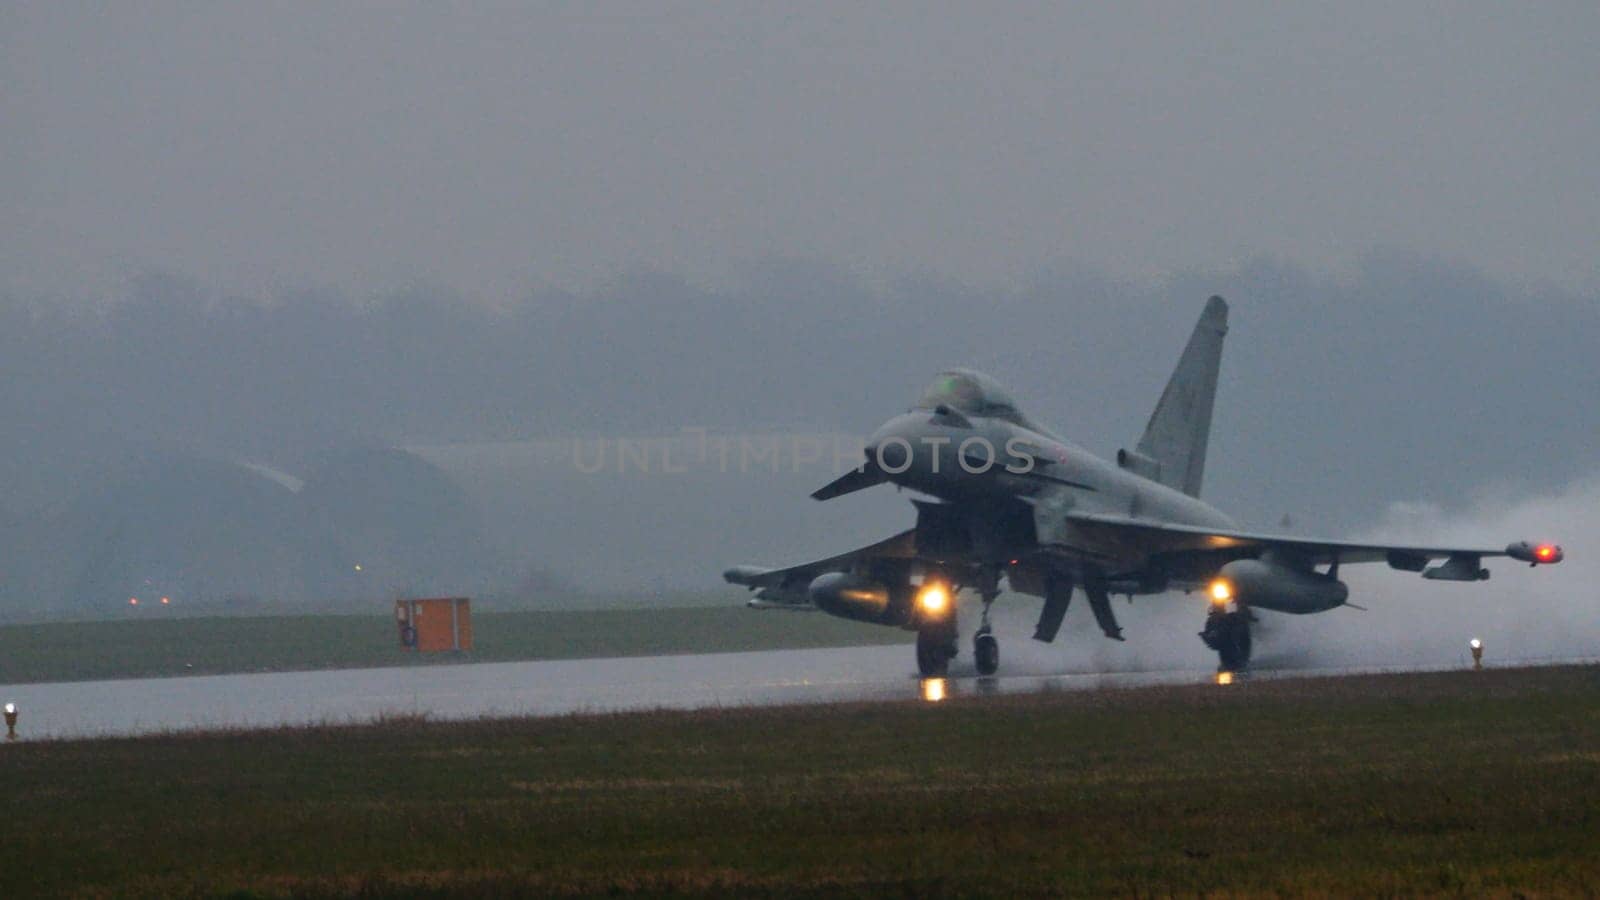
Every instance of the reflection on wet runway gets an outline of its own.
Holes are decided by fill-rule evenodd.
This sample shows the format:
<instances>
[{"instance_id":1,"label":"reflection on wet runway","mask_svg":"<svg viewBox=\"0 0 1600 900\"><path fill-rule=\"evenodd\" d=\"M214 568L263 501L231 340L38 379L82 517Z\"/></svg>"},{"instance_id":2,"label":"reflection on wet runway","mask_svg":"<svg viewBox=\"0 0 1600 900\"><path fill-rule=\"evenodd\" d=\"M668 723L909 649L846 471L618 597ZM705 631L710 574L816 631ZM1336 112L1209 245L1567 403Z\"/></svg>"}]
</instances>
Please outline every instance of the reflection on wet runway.
<instances>
[{"instance_id":1,"label":"reflection on wet runway","mask_svg":"<svg viewBox=\"0 0 1600 900\"><path fill-rule=\"evenodd\" d=\"M287 724L363 722L385 715L423 715L435 719L655 709L707 708L868 700L943 700L970 696L1166 684L1230 683L1208 669L965 676L918 680L910 673L906 647L882 646L680 656L549 661L0 686L0 701L15 702L21 714L19 736L29 738L135 734L208 728L269 727ZM1256 678L1335 673L1337 669L1257 673Z\"/></svg>"},{"instance_id":2,"label":"reflection on wet runway","mask_svg":"<svg viewBox=\"0 0 1600 900\"><path fill-rule=\"evenodd\" d=\"M16 702L23 711L23 737L139 734L171 730L371 720L383 714L424 715L437 720L493 715L557 715L575 712L746 706L857 700L937 699L975 692L973 677L918 681L910 672L906 648L881 646L658 657L548 661L20 685L0 688L0 698ZM987 691L1036 691L1047 683L1061 689L1088 689L1105 685L1204 680L1208 672L1170 672L1137 674L1025 675L981 679Z\"/></svg>"}]
</instances>

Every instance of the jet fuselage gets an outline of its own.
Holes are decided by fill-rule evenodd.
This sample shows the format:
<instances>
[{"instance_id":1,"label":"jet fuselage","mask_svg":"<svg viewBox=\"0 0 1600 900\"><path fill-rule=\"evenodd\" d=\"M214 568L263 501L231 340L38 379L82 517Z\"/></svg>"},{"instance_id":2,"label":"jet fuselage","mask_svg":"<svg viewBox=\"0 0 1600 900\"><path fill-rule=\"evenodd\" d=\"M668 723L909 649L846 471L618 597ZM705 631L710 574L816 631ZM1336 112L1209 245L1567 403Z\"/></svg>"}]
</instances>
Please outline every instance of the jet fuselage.
<instances>
[{"instance_id":1,"label":"jet fuselage","mask_svg":"<svg viewBox=\"0 0 1600 900\"><path fill-rule=\"evenodd\" d=\"M877 466L888 482L939 498L954 506L985 509L1022 500L1058 511L1106 513L1163 523L1220 528L1235 528L1234 520L1205 502L1127 470L1045 430L998 417L963 414L955 410L915 409L889 419L872 434L866 445L867 466Z\"/></svg>"}]
</instances>

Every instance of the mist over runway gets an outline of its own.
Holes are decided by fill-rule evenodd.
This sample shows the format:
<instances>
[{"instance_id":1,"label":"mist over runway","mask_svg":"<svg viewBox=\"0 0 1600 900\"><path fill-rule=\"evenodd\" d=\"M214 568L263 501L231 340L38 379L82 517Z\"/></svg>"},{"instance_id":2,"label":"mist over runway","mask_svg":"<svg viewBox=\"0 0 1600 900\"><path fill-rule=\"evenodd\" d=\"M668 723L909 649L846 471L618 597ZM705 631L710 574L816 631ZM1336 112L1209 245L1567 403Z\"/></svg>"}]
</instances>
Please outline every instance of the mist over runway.
<instances>
[{"instance_id":1,"label":"mist over runway","mask_svg":"<svg viewBox=\"0 0 1600 900\"><path fill-rule=\"evenodd\" d=\"M1215 679L1209 656L1191 634L1177 654L1186 664L1148 667L1138 648L1100 648L1084 636L1067 649L1038 645L1014 635L1004 646L1009 655L1000 676L977 677L969 653L954 661L949 678L917 679L909 645L670 656L425 666L0 686L0 695L22 708L21 737L34 740L369 722L379 718L416 716L438 721L487 717L546 716L665 709L695 709L845 702L939 701L960 697L1210 683ZM1273 654L1268 643L1254 680L1385 671L1428 671L1469 666L1465 645L1426 657L1392 659L1387 665L1329 666L1336 655ZM1518 659L1490 653L1492 665L1594 662L1596 657Z\"/></svg>"}]
</instances>

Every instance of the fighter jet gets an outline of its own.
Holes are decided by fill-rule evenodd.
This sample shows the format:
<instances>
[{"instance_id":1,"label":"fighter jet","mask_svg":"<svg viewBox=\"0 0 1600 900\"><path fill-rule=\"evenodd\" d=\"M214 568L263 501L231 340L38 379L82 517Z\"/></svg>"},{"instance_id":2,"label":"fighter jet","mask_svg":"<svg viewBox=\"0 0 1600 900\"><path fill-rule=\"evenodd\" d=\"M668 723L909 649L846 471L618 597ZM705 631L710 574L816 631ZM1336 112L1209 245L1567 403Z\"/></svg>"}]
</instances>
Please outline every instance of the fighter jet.
<instances>
[{"instance_id":1,"label":"fighter jet","mask_svg":"<svg viewBox=\"0 0 1600 900\"><path fill-rule=\"evenodd\" d=\"M1483 559L1504 556L1534 565L1559 563L1565 556L1559 545L1521 541L1499 548L1386 545L1247 531L1199 497L1229 306L1215 296L1206 305L1139 442L1106 461L1031 420L996 380L967 368L943 371L909 411L888 420L866 441L863 463L811 495L821 501L887 483L917 492L915 527L861 549L787 569L739 565L724 572L726 581L752 589L754 608L820 609L835 616L915 631L917 668L923 676L943 675L957 651L956 595L973 590L982 601L982 619L972 641L976 670L987 676L999 668L999 645L990 624L990 609L1004 582L1010 591L1044 599L1033 638L1053 642L1076 589L1081 588L1100 630L1110 639L1123 640L1109 597L1204 591L1209 605L1199 637L1219 658L1219 671L1240 672L1250 665L1252 610L1311 615L1347 605L1350 591L1339 578L1342 565L1377 562L1430 579L1471 582L1490 578Z\"/></svg>"}]
</instances>

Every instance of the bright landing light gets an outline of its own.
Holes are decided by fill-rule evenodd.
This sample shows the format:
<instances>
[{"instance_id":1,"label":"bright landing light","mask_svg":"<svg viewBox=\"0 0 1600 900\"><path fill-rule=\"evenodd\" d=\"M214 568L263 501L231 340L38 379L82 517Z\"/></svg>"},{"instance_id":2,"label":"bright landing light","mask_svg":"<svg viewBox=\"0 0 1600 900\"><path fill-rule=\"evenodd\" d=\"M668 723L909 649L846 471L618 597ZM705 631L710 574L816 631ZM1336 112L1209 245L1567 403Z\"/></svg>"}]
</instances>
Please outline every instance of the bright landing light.
<instances>
[{"instance_id":1,"label":"bright landing light","mask_svg":"<svg viewBox=\"0 0 1600 900\"><path fill-rule=\"evenodd\" d=\"M942 678L927 678L922 681L922 699L927 702L939 702L945 699L947 690L946 679Z\"/></svg>"},{"instance_id":2,"label":"bright landing light","mask_svg":"<svg viewBox=\"0 0 1600 900\"><path fill-rule=\"evenodd\" d=\"M948 607L950 600L949 592L943 585L932 583L922 589L917 596L917 601L924 613L931 615L938 615L943 613Z\"/></svg>"},{"instance_id":3,"label":"bright landing light","mask_svg":"<svg viewBox=\"0 0 1600 900\"><path fill-rule=\"evenodd\" d=\"M1225 604L1232 599L1232 587L1225 579L1217 578L1209 585L1208 593L1213 603L1219 605Z\"/></svg>"}]
</instances>

